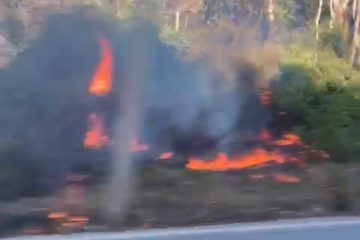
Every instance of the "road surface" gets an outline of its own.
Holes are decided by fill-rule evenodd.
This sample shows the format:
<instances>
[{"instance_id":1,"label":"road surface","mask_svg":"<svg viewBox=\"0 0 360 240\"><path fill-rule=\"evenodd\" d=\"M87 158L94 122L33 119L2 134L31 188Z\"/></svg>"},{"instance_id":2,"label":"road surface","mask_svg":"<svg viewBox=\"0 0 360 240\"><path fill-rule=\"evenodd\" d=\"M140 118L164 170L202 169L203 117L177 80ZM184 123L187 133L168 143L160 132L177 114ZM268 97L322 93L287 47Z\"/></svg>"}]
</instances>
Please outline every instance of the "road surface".
<instances>
[{"instance_id":1,"label":"road surface","mask_svg":"<svg viewBox=\"0 0 360 240\"><path fill-rule=\"evenodd\" d=\"M360 240L360 217L345 217L341 218L337 218L317 218L297 220L276 221L257 223L234 224L200 227L160 229L136 231L128 231L120 233L96 233L76 234L61 236L51 236L24 238L13 238L11 239L34 240L63 240L67 239L82 240L165 240L257 240Z\"/></svg>"}]
</instances>

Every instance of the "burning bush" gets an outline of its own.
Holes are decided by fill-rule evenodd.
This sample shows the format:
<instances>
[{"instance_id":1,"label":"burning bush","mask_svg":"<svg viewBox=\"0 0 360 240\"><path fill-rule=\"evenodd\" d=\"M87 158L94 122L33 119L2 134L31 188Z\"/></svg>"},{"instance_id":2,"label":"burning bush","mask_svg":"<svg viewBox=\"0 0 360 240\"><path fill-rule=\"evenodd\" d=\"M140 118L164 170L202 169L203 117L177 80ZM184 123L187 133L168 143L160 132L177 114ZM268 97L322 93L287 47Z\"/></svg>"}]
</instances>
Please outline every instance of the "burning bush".
<instances>
[{"instance_id":1,"label":"burning bush","mask_svg":"<svg viewBox=\"0 0 360 240\"><path fill-rule=\"evenodd\" d=\"M21 196L22 192L31 195L30 191L36 194L37 189L41 192L44 186L30 187L26 184L39 184L46 181L46 186L54 184L58 185L64 180L64 176L75 166L84 163L92 165L95 154L90 154L83 149L82 142L83 136L86 129L86 119L90 109L94 107L95 101L86 93L87 86L92 73L92 67L96 65L97 59L97 52L86 49L96 49L97 45L96 36L96 31L91 21L79 15L72 14L65 16L52 16L37 40L32 47L20 54L12 65L0 73L1 97L0 104L3 110L0 116L3 132L1 139L1 154L2 163L9 167L3 167L6 178L17 179L16 184L27 186L26 191L14 190L13 197ZM22 176L22 171L28 171L33 168L35 170ZM30 176L37 171L36 176ZM64 36L73 36L68 39ZM36 179L42 179L40 183ZM8 151L12 152L10 157Z\"/></svg>"},{"instance_id":2,"label":"burning bush","mask_svg":"<svg viewBox=\"0 0 360 240\"><path fill-rule=\"evenodd\" d=\"M210 39L205 51L200 49L198 56L189 61L181 59L173 48L162 42L156 29L143 22L130 22L120 26L86 14L67 14L50 17L43 31L33 46L18 57L16 61L3 74L1 83L3 111L2 120L6 128L1 140L5 143L18 141L26 153L48 159L48 165L55 170L64 177L75 165L87 163L91 166L100 155L104 159L119 137L126 136L127 133L116 133L117 126L125 123L120 119L132 109L139 124L129 122L122 131L130 131L130 126L140 125L144 127L127 144L128 150L133 149L151 153L154 159L166 152L171 152L171 156L181 156L184 165L192 159L207 158L211 155L224 154L231 155L230 159L237 159L252 153L261 153L262 159L257 165L261 165L269 161L279 162L279 158L284 158L272 143L283 138L284 130L268 131L272 110L271 93L268 89L268 83L274 75L277 65L276 54L256 39L256 34L243 37L233 29L218 29ZM263 55L263 62L258 64L253 56ZM270 141L261 138L263 131L270 135ZM208 48L213 46L218 48L212 57ZM132 87L136 78L142 78L138 86ZM291 162L292 157L287 157L282 162ZM89 119L89 129L85 129ZM132 105L138 101L140 106ZM235 53L232 49L239 49Z\"/></svg>"},{"instance_id":3,"label":"burning bush","mask_svg":"<svg viewBox=\"0 0 360 240\"><path fill-rule=\"evenodd\" d=\"M5 189L0 197L9 199L25 196L42 194L59 185L76 166L84 166L88 173L94 168L103 168L108 175L114 176L111 184L109 209L119 214L119 203L131 203L133 166L141 157L140 163L151 162L180 166L183 171L218 172L232 172L244 171L245 181L255 181L269 179L273 182L290 185L303 183L302 172L308 160L328 159L330 155L316 149L321 146L332 154L334 159L347 158L356 151L357 124L359 119L357 112L349 109L350 104L358 103L357 99L338 84L331 83L313 84L316 70L294 64L282 65L281 77L278 71L278 53L275 44L262 42L256 31L240 30L232 25L219 26L200 37L201 46L192 45L188 58L181 58L173 48L162 41L157 28L144 22L132 21L114 24L94 15L72 13L51 17L35 44L19 56L13 64L1 74L0 89L1 93L0 104L3 110L0 120L4 129L0 138L4 150L0 154L4 171L0 176L0 184L16 179L19 184L12 189ZM7 152L15 144L20 150ZM312 146L305 144L297 132ZM113 166L108 165L112 154Z\"/></svg>"}]
</instances>

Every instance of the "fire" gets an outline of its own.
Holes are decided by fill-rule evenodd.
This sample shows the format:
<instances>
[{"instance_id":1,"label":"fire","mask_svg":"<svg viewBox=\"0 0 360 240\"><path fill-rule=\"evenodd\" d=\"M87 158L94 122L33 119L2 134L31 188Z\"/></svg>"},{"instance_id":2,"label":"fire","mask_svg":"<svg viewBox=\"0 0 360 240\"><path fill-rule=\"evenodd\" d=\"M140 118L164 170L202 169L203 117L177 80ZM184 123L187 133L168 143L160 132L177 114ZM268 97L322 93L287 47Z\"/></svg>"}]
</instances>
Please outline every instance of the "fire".
<instances>
[{"instance_id":1,"label":"fire","mask_svg":"<svg viewBox=\"0 0 360 240\"><path fill-rule=\"evenodd\" d=\"M271 137L269 131L265 130L262 130L260 134L259 139L261 141L268 141Z\"/></svg>"},{"instance_id":2,"label":"fire","mask_svg":"<svg viewBox=\"0 0 360 240\"><path fill-rule=\"evenodd\" d=\"M83 227L88 223L89 219L88 217L83 216L80 216L76 217L69 217L65 223L64 221L61 225L64 227L72 229L71 228Z\"/></svg>"},{"instance_id":3,"label":"fire","mask_svg":"<svg viewBox=\"0 0 360 240\"><path fill-rule=\"evenodd\" d=\"M234 158L230 158L224 153L220 153L213 159L209 161L204 160L195 158L190 158L186 166L188 170L207 171L220 171L239 170L253 167L268 163L272 161L279 163L284 163L284 157L277 152L270 152L265 150L261 148L257 148L244 155Z\"/></svg>"},{"instance_id":4,"label":"fire","mask_svg":"<svg viewBox=\"0 0 360 240\"><path fill-rule=\"evenodd\" d=\"M327 152L323 151L318 151L319 155L320 158L325 159L331 158L330 157L330 156Z\"/></svg>"},{"instance_id":5,"label":"fire","mask_svg":"<svg viewBox=\"0 0 360 240\"><path fill-rule=\"evenodd\" d=\"M263 106L268 106L272 104L272 95L270 91L271 90L266 89L262 89L260 95L260 101Z\"/></svg>"},{"instance_id":6,"label":"fire","mask_svg":"<svg viewBox=\"0 0 360 240\"><path fill-rule=\"evenodd\" d=\"M302 168L306 166L306 160L311 155L316 157L316 159L326 159L330 157L326 152L313 149L301 141L300 137L292 133L286 133L278 137L274 136L268 129L263 129L257 138L260 146L242 155L235 157L229 157L226 153L222 152L218 153L214 158L208 160L194 157L189 158L186 168L193 171L208 171L221 172L242 170L251 168L253 170L262 169L275 162L279 164L287 163L297 167ZM260 173L254 173L248 176L251 181L258 181L266 179L271 179L277 183L292 184L296 184L301 182L301 178L296 176L285 174L276 173L268 175L264 175L260 170ZM289 146L293 147L290 149L287 147Z\"/></svg>"},{"instance_id":7,"label":"fire","mask_svg":"<svg viewBox=\"0 0 360 240\"><path fill-rule=\"evenodd\" d=\"M111 90L112 89L112 85L113 57L110 44L108 40L104 37L103 36L99 36L98 40L99 42L101 58L96 70L90 83L89 90L90 93L96 96L104 96L108 94Z\"/></svg>"},{"instance_id":8,"label":"fire","mask_svg":"<svg viewBox=\"0 0 360 240\"><path fill-rule=\"evenodd\" d=\"M300 145L301 143L300 139L297 135L289 133L285 134L284 134L282 138L276 141L275 142L276 145L280 146L297 145L297 144Z\"/></svg>"},{"instance_id":9,"label":"fire","mask_svg":"<svg viewBox=\"0 0 360 240\"><path fill-rule=\"evenodd\" d=\"M63 212L51 212L48 216L49 219L58 221L59 225L60 223L62 227L71 228L83 227L84 226L88 223L89 219L87 216L73 216L69 213Z\"/></svg>"},{"instance_id":10,"label":"fire","mask_svg":"<svg viewBox=\"0 0 360 240\"><path fill-rule=\"evenodd\" d=\"M99 116L94 113L89 116L89 129L85 136L83 144L85 148L94 149L99 149L108 143L108 137L104 134L104 130L103 123Z\"/></svg>"},{"instance_id":11,"label":"fire","mask_svg":"<svg viewBox=\"0 0 360 240\"><path fill-rule=\"evenodd\" d=\"M134 152L142 152L149 151L150 149L150 147L146 144L140 144L138 140L136 139L135 139L131 141L131 151Z\"/></svg>"},{"instance_id":12,"label":"fire","mask_svg":"<svg viewBox=\"0 0 360 240\"><path fill-rule=\"evenodd\" d=\"M301 182L299 181L301 181L299 177L283 174L274 174L274 176L273 177L276 182L290 184L296 184Z\"/></svg>"},{"instance_id":13,"label":"fire","mask_svg":"<svg viewBox=\"0 0 360 240\"><path fill-rule=\"evenodd\" d=\"M159 156L160 161L161 160L166 160L170 159L173 155L173 153L171 152L165 152L163 153Z\"/></svg>"},{"instance_id":14,"label":"fire","mask_svg":"<svg viewBox=\"0 0 360 240\"><path fill-rule=\"evenodd\" d=\"M70 223L71 222L74 222L85 223L89 221L89 218L85 216L73 216L69 218Z\"/></svg>"},{"instance_id":15,"label":"fire","mask_svg":"<svg viewBox=\"0 0 360 240\"><path fill-rule=\"evenodd\" d=\"M98 38L100 48L100 52L101 58L96 70L90 83L89 90L90 93L96 96L105 96L111 91L112 87L113 57L110 44L108 40L104 37L100 35ZM86 133L83 144L85 148L96 149L100 149L105 145L109 143L108 137L104 135L104 129L102 120L94 113L89 116L89 131Z\"/></svg>"},{"instance_id":16,"label":"fire","mask_svg":"<svg viewBox=\"0 0 360 240\"><path fill-rule=\"evenodd\" d=\"M51 212L48 216L49 219L63 219L68 217L68 214L64 212Z\"/></svg>"}]
</instances>

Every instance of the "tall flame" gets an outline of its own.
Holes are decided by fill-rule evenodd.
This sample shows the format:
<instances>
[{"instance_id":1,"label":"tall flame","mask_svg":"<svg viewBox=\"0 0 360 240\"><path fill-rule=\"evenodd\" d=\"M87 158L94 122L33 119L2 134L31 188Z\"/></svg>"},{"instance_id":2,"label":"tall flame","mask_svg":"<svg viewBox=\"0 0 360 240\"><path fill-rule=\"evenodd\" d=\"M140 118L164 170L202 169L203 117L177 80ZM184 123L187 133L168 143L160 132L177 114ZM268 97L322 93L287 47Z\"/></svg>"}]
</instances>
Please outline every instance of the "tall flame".
<instances>
[{"instance_id":1,"label":"tall flame","mask_svg":"<svg viewBox=\"0 0 360 240\"><path fill-rule=\"evenodd\" d=\"M195 158L190 158L186 166L188 170L207 171L218 171L223 172L221 171L237 170L249 168L265 164L269 162L274 161L280 163L284 163L284 157L277 152L270 152L265 150L261 148L257 148L244 155L238 156L240 157L230 158L224 153L220 153L213 159L209 161L204 160Z\"/></svg>"},{"instance_id":2,"label":"tall flame","mask_svg":"<svg viewBox=\"0 0 360 240\"><path fill-rule=\"evenodd\" d=\"M301 145L302 144L299 137L297 135L289 133L285 133L282 138L276 141L275 142L276 145L281 146L295 145L297 144Z\"/></svg>"},{"instance_id":3,"label":"tall flame","mask_svg":"<svg viewBox=\"0 0 360 240\"><path fill-rule=\"evenodd\" d=\"M112 87L113 61L113 57L110 44L108 40L104 37L103 36L99 36L98 41L99 41L100 51L101 58L96 70L90 83L89 90L90 93L96 96L105 96L111 91Z\"/></svg>"},{"instance_id":4,"label":"tall flame","mask_svg":"<svg viewBox=\"0 0 360 240\"><path fill-rule=\"evenodd\" d=\"M108 138L104 133L103 123L101 119L94 113L89 116L89 129L85 136L83 144L85 148L95 149L99 149L108 143Z\"/></svg>"}]
</instances>

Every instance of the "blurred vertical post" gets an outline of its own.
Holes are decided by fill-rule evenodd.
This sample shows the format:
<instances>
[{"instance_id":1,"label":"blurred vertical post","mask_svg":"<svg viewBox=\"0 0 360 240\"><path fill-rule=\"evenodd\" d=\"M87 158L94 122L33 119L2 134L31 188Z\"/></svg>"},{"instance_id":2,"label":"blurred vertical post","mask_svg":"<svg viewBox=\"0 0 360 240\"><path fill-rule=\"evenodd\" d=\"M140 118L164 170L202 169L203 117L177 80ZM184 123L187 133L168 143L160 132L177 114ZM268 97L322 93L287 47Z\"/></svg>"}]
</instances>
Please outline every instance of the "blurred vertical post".
<instances>
[{"instance_id":1,"label":"blurred vertical post","mask_svg":"<svg viewBox=\"0 0 360 240\"><path fill-rule=\"evenodd\" d=\"M148 74L148 65L151 61L149 54L150 46L144 45L143 41L148 36L147 31L140 27L133 29L132 41L129 44L129 52L125 53L127 61L124 75L122 81L120 103L114 128L115 132L113 151L113 155L108 192L108 197L105 208L105 216L109 225L115 227L120 225L123 221L130 207L134 194L135 181L134 164L132 160L130 150L131 146L131 142L138 134L140 124L143 118L143 107L144 103L143 98L145 79Z\"/></svg>"}]
</instances>

